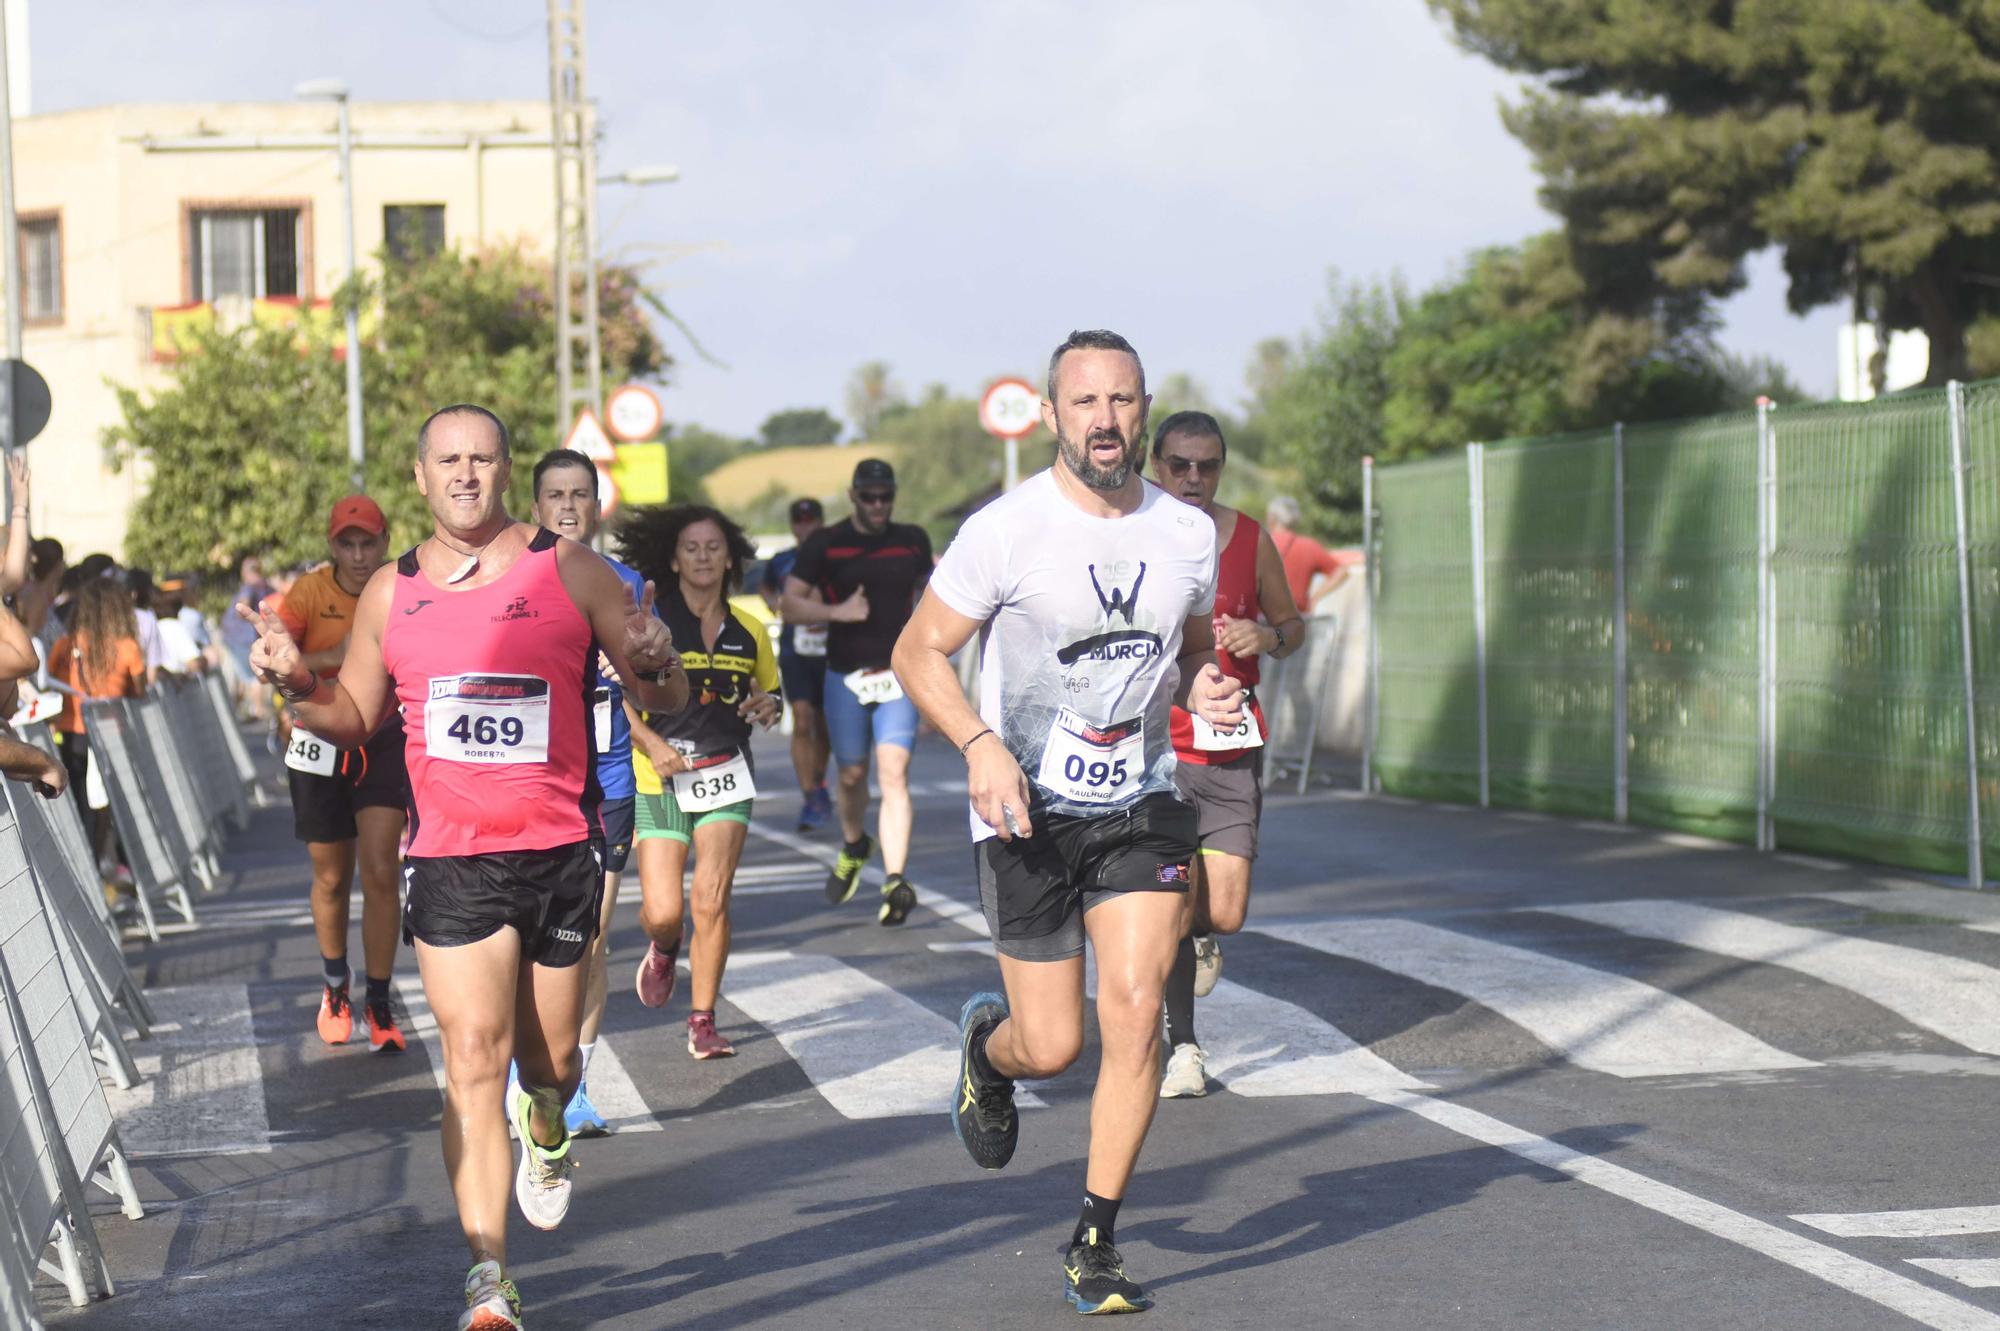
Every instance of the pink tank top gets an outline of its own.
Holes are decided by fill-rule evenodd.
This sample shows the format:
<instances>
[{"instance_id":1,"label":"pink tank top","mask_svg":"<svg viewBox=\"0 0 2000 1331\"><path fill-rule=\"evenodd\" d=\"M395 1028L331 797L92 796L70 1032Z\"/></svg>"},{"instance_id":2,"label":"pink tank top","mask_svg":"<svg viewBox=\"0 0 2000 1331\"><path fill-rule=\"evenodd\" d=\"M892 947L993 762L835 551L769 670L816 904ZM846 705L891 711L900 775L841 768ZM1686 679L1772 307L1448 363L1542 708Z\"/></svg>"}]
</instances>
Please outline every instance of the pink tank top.
<instances>
[{"instance_id":1,"label":"pink tank top","mask_svg":"<svg viewBox=\"0 0 2000 1331\"><path fill-rule=\"evenodd\" d=\"M1239 513L1230 541L1219 553L1214 614L1218 621L1224 615L1239 619L1257 619L1262 612L1258 592L1257 562L1262 526L1246 514ZM1187 711L1175 706L1170 714L1170 732L1176 755L1181 761L1202 765L1231 761L1242 756L1240 750L1209 751L1196 748L1193 718ZM1238 658L1217 648L1218 665L1224 675L1254 688L1249 707L1256 717L1259 732L1263 734L1263 712L1253 692L1260 679L1260 657Z\"/></svg>"},{"instance_id":2,"label":"pink tank top","mask_svg":"<svg viewBox=\"0 0 2000 1331\"><path fill-rule=\"evenodd\" d=\"M598 650L589 624L569 596L558 571L555 534L539 529L518 561L494 583L468 590L440 589L420 568L414 550L402 556L381 648L404 716L411 809L410 856L435 857L556 848L601 835L586 670Z\"/></svg>"}]
</instances>

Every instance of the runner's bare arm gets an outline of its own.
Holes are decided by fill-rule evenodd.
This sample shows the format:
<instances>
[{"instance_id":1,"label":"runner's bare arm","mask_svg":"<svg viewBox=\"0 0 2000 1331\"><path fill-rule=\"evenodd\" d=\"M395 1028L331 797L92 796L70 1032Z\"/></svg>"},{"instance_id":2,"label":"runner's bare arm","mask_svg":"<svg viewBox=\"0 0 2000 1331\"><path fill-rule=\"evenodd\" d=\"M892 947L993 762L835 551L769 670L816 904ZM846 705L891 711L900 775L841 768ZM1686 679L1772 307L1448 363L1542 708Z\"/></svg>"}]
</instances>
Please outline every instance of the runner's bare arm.
<instances>
[{"instance_id":1,"label":"runner's bare arm","mask_svg":"<svg viewBox=\"0 0 2000 1331\"><path fill-rule=\"evenodd\" d=\"M1221 627L1216 644L1238 657L1261 653L1279 660L1294 653L1303 642L1306 624L1293 599L1280 557L1267 532L1260 534L1257 561L1257 598L1266 622L1221 617ZM1280 645L1279 629L1284 637Z\"/></svg>"},{"instance_id":2,"label":"runner's bare arm","mask_svg":"<svg viewBox=\"0 0 2000 1331\"><path fill-rule=\"evenodd\" d=\"M632 744L636 750L645 756L658 775L665 779L688 766L683 755L648 725L643 715L627 700L622 704L629 723Z\"/></svg>"},{"instance_id":3,"label":"runner's bare arm","mask_svg":"<svg viewBox=\"0 0 2000 1331\"><path fill-rule=\"evenodd\" d=\"M8 454L7 463L12 489L12 510L8 524L4 563L0 563L0 594L12 595L26 585L29 579L31 534L29 527L29 470L25 455L19 449Z\"/></svg>"},{"instance_id":4,"label":"runner's bare arm","mask_svg":"<svg viewBox=\"0 0 2000 1331\"><path fill-rule=\"evenodd\" d=\"M923 716L963 753L968 765L968 792L977 815L1003 839L1034 835L1028 812L1030 794L1027 779L1010 751L967 700L948 658L972 640L982 624L956 612L927 589L898 639L891 662L900 684Z\"/></svg>"},{"instance_id":5,"label":"runner's bare arm","mask_svg":"<svg viewBox=\"0 0 2000 1331\"><path fill-rule=\"evenodd\" d=\"M38 793L49 798L59 796L66 788L67 772L62 763L36 746L9 738L0 738L0 775L34 785Z\"/></svg>"},{"instance_id":6,"label":"runner's bare arm","mask_svg":"<svg viewBox=\"0 0 2000 1331\"><path fill-rule=\"evenodd\" d=\"M830 604L824 601L819 590L799 578L787 575L784 588L782 616L786 624L801 625L861 622L867 620L869 609L865 591L859 588L844 601Z\"/></svg>"},{"instance_id":7,"label":"runner's bare arm","mask_svg":"<svg viewBox=\"0 0 2000 1331\"><path fill-rule=\"evenodd\" d=\"M1212 621L1207 613L1190 616L1184 623L1182 648L1177 663L1180 669L1180 681L1173 699L1174 704L1199 715L1219 729L1231 728L1241 723L1245 691L1239 682L1223 675L1216 661Z\"/></svg>"},{"instance_id":8,"label":"runner's bare arm","mask_svg":"<svg viewBox=\"0 0 2000 1331\"><path fill-rule=\"evenodd\" d=\"M0 681L12 681L35 675L40 668L40 660L37 656L27 628L5 604L0 604Z\"/></svg>"},{"instance_id":9,"label":"runner's bare arm","mask_svg":"<svg viewBox=\"0 0 2000 1331\"><path fill-rule=\"evenodd\" d=\"M282 620L267 603L254 613L239 602L238 614L258 627L259 637L250 652L250 665L259 679L277 688L287 698L300 725L340 748L354 747L366 741L386 718L392 698L381 651L381 635L394 590L395 566L389 565L377 571L359 599L339 680L326 682L307 666L305 657Z\"/></svg>"},{"instance_id":10,"label":"runner's bare arm","mask_svg":"<svg viewBox=\"0 0 2000 1331\"><path fill-rule=\"evenodd\" d=\"M635 601L629 586L599 555L572 540L557 545L558 571L573 602L591 625L593 634L626 692L644 709L674 713L686 705L689 685L665 625L653 611L654 585L648 580L643 597ZM668 671L663 681L652 678L657 671Z\"/></svg>"}]
</instances>

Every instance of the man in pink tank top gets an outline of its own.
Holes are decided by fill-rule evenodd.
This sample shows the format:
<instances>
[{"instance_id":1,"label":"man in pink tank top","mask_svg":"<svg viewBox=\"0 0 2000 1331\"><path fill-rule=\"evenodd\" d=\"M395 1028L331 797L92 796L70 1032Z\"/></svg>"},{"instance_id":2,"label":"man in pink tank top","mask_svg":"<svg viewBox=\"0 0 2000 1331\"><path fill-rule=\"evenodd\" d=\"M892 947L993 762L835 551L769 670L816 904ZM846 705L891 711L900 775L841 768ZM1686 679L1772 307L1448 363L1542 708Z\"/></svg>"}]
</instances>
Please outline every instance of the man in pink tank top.
<instances>
[{"instance_id":1,"label":"man in pink tank top","mask_svg":"<svg viewBox=\"0 0 2000 1331\"><path fill-rule=\"evenodd\" d=\"M601 649L642 707L673 712L687 703L687 682L664 624L651 613L652 584L640 598L589 548L508 516L503 506L512 463L506 426L485 408L462 404L439 409L418 430L415 480L435 519L432 536L372 577L360 597L339 678L325 682L309 670L277 615L261 610L251 666L291 702L302 725L344 749L364 742L395 710L403 717L412 808L404 922L440 1032L446 1075L443 1151L474 1265L467 1278L461 1331L503 1331L520 1326L519 1298L504 1270L510 1122L523 1145L513 1193L531 1224L550 1230L567 1214L573 1161L563 1111L581 1076L578 1043L587 968L580 966L597 928L603 847L590 715L591 666ZM510 1055L518 1065L521 1092L503 1104Z\"/></svg>"},{"instance_id":2,"label":"man in pink tank top","mask_svg":"<svg viewBox=\"0 0 2000 1331\"><path fill-rule=\"evenodd\" d=\"M1169 1058L1159 1094L1164 1098L1204 1095L1206 1090L1205 1056L1194 1035L1193 1000L1212 991L1221 971L1221 949L1214 936L1239 932L1245 922L1261 809L1262 710L1253 701L1261 657L1284 658L1297 649L1306 630L1273 540L1252 517L1215 501L1228 451L1219 422L1206 412L1182 411L1165 418L1154 435L1152 458L1155 479L1169 494L1206 512L1216 526L1218 561L1214 626L1218 663L1223 673L1253 689L1253 700L1240 727L1220 733L1179 707L1171 713L1179 791L1197 809L1199 848L1182 923L1183 937L1165 988Z\"/></svg>"}]
</instances>

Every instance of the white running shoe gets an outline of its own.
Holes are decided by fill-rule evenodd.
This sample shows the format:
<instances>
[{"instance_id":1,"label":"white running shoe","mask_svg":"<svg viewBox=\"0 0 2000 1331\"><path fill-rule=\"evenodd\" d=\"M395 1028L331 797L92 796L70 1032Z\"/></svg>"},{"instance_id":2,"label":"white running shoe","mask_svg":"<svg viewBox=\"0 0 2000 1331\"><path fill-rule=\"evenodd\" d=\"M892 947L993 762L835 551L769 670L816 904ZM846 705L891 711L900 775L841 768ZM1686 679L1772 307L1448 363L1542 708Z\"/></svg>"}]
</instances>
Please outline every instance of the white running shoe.
<instances>
[{"instance_id":1,"label":"white running shoe","mask_svg":"<svg viewBox=\"0 0 2000 1331\"><path fill-rule=\"evenodd\" d=\"M1206 1095L1205 1051L1196 1043L1187 1043L1174 1046L1163 1077L1160 1090L1160 1098L1200 1097Z\"/></svg>"},{"instance_id":2,"label":"white running shoe","mask_svg":"<svg viewBox=\"0 0 2000 1331\"><path fill-rule=\"evenodd\" d=\"M522 1327L519 1296L511 1282L505 1279L498 1261L486 1260L473 1266L467 1276L464 1293L466 1311L457 1323L457 1331L519 1331Z\"/></svg>"},{"instance_id":3,"label":"white running shoe","mask_svg":"<svg viewBox=\"0 0 2000 1331\"><path fill-rule=\"evenodd\" d=\"M530 1129L531 1099L525 1091L517 1090L513 1098L510 1116L522 1146L522 1154L517 1170L515 1190L518 1204L529 1223L540 1229L553 1230L564 1220L569 1206L572 1188L571 1175L576 1165L571 1151L572 1139L566 1132L561 1145L551 1148L542 1146L533 1140Z\"/></svg>"},{"instance_id":4,"label":"white running shoe","mask_svg":"<svg viewBox=\"0 0 2000 1331\"><path fill-rule=\"evenodd\" d=\"M1196 935L1192 938L1195 956L1195 966L1193 992L1196 997L1205 998L1213 992L1222 972L1222 952L1218 941L1212 935Z\"/></svg>"}]
</instances>

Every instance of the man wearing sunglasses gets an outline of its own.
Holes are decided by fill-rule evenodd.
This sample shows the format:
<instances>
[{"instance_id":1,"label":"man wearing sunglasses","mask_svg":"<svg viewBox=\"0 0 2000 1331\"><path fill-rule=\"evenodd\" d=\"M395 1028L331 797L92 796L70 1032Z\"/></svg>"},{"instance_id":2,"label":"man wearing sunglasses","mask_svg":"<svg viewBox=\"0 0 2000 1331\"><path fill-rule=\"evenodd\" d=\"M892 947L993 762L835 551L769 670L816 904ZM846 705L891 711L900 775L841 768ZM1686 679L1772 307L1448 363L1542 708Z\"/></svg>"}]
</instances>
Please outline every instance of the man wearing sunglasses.
<instances>
[{"instance_id":1,"label":"man wearing sunglasses","mask_svg":"<svg viewBox=\"0 0 2000 1331\"><path fill-rule=\"evenodd\" d=\"M904 878L913 820L907 774L917 728L917 712L890 669L892 650L934 568L931 543L923 527L892 522L896 477L889 462L869 457L856 465L849 494L855 508L852 517L812 533L804 542L784 584L783 613L787 625L828 624L823 712L838 773L836 804L844 844L826 884L826 899L837 906L851 899L875 844L865 830L871 758L882 793L878 825L886 874L877 921L886 926L901 925L916 902L915 890Z\"/></svg>"},{"instance_id":2,"label":"man wearing sunglasses","mask_svg":"<svg viewBox=\"0 0 2000 1331\"><path fill-rule=\"evenodd\" d=\"M1306 628L1287 581L1285 566L1272 539L1252 517L1215 501L1228 451L1222 429L1213 415L1183 410L1163 419L1153 438L1152 461L1155 479L1168 494L1207 513L1215 525L1218 560L1213 628L1218 663L1225 677L1241 682L1252 694L1241 724L1221 731L1177 705L1170 714L1178 789L1197 811L1199 847L1182 921L1182 939L1164 991L1170 1056L1160 1089L1162 1099L1206 1094L1205 1055L1194 1035L1194 998L1211 993L1221 972L1222 954L1214 935L1237 933L1245 923L1261 808L1261 758L1265 732L1263 714L1254 697L1262 656L1282 658L1297 650Z\"/></svg>"}]
</instances>

